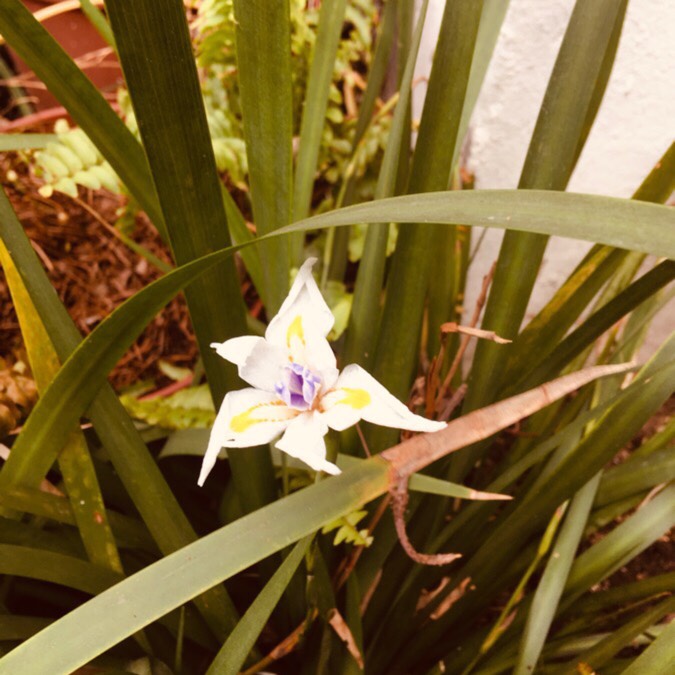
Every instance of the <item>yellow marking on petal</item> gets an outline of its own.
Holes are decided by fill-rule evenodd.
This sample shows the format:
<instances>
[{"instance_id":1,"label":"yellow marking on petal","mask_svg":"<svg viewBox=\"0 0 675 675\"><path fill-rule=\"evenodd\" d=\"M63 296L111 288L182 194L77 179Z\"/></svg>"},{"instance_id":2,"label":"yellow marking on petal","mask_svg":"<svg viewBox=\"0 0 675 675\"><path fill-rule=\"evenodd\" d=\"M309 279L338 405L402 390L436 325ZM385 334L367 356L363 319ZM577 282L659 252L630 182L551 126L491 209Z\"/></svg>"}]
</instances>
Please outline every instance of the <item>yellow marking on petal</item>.
<instances>
[{"instance_id":1,"label":"yellow marking on petal","mask_svg":"<svg viewBox=\"0 0 675 675\"><path fill-rule=\"evenodd\" d=\"M293 337L297 337L304 346L305 344L305 340L303 327L302 323L302 319L301 315L297 315L288 327L286 341L287 339L287 345L290 349L291 343Z\"/></svg>"},{"instance_id":2,"label":"yellow marking on petal","mask_svg":"<svg viewBox=\"0 0 675 675\"><path fill-rule=\"evenodd\" d=\"M347 394L338 402L342 404L348 405L355 409L362 409L371 403L371 397L367 390L350 388L341 388L341 390Z\"/></svg>"},{"instance_id":3,"label":"yellow marking on petal","mask_svg":"<svg viewBox=\"0 0 675 675\"><path fill-rule=\"evenodd\" d=\"M283 401L257 404L247 410L232 417L230 421L230 428L236 433L242 433L246 431L252 426L258 423L267 422L276 422L282 420L271 417L253 417L255 411L261 407L285 405Z\"/></svg>"}]
</instances>

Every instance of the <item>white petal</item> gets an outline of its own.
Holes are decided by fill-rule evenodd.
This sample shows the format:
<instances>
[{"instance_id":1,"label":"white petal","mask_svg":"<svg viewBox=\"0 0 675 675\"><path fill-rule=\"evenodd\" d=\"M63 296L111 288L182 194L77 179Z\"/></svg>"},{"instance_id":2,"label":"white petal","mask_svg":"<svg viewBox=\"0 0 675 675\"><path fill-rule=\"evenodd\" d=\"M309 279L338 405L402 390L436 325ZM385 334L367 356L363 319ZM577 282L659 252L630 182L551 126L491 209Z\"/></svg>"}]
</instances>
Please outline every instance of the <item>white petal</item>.
<instances>
[{"instance_id":1,"label":"white petal","mask_svg":"<svg viewBox=\"0 0 675 675\"><path fill-rule=\"evenodd\" d=\"M321 403L326 424L333 429L342 430L354 424L360 419L383 426L422 432L430 432L437 431L445 427L447 423L430 420L414 414L401 402L391 394L365 370L355 363L346 367L340 375L333 391L323 397Z\"/></svg>"},{"instance_id":2,"label":"white petal","mask_svg":"<svg viewBox=\"0 0 675 675\"><path fill-rule=\"evenodd\" d=\"M264 338L255 336L243 336L230 339L222 343L211 343L211 347L217 350L218 355L236 365L241 366L245 363L255 346L261 342L264 342Z\"/></svg>"},{"instance_id":3,"label":"white petal","mask_svg":"<svg viewBox=\"0 0 675 675\"><path fill-rule=\"evenodd\" d=\"M256 336L243 336L228 340L222 343L211 343L211 347L215 349L220 356L237 365L239 376L246 382L252 386L263 391L274 392L274 386L281 376L280 371L288 362L288 355L285 350L268 344L264 338Z\"/></svg>"},{"instance_id":4,"label":"white petal","mask_svg":"<svg viewBox=\"0 0 675 675\"><path fill-rule=\"evenodd\" d=\"M293 340L311 328L319 336L325 338L330 331L334 323L334 317L320 292L312 275L311 270L317 258L309 258L299 270L288 295L277 314L270 322L266 331L266 339L273 344L281 346L290 347Z\"/></svg>"},{"instance_id":5,"label":"white petal","mask_svg":"<svg viewBox=\"0 0 675 675\"><path fill-rule=\"evenodd\" d=\"M328 428L322 419L322 415L316 411L303 413L290 422L283 436L276 444L277 448L303 461L313 469L335 475L340 473L340 468L326 460L326 448L324 435L328 432Z\"/></svg>"},{"instance_id":6,"label":"white petal","mask_svg":"<svg viewBox=\"0 0 675 675\"><path fill-rule=\"evenodd\" d=\"M249 384L258 389L272 393L275 391L275 384L281 380L283 368L289 364L289 354L287 350L275 345L271 344L261 337L251 351L243 365L239 366L239 376Z\"/></svg>"},{"instance_id":7,"label":"white petal","mask_svg":"<svg viewBox=\"0 0 675 675\"><path fill-rule=\"evenodd\" d=\"M213 467L222 447L249 447L268 443L281 433L298 413L287 407L276 395L251 388L231 392L227 394L216 417L204 458L198 482L201 487Z\"/></svg>"}]
</instances>

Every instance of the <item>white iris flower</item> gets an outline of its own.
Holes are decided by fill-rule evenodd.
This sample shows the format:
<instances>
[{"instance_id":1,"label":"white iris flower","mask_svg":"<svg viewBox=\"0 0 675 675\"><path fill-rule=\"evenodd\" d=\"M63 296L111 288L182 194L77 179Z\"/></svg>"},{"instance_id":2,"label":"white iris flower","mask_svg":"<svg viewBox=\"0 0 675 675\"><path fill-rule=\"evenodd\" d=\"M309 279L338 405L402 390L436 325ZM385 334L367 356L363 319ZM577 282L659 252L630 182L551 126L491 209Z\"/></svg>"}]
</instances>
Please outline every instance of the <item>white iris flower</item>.
<instances>
[{"instance_id":1,"label":"white iris flower","mask_svg":"<svg viewBox=\"0 0 675 675\"><path fill-rule=\"evenodd\" d=\"M237 365L239 376L252 387L227 393L214 424L198 481L202 485L215 463L221 448L255 446L268 443L281 435L275 447L308 464L312 469L332 474L340 474L340 469L326 459L325 435L330 428L341 432L362 419L378 425L421 432L431 432L444 428L446 423L429 420L414 414L362 368L354 363L338 372L335 356L327 340L335 319L315 283L311 270L316 258L309 258L299 271L287 298L268 326L264 337L246 336L211 344L220 356Z\"/></svg>"}]
</instances>

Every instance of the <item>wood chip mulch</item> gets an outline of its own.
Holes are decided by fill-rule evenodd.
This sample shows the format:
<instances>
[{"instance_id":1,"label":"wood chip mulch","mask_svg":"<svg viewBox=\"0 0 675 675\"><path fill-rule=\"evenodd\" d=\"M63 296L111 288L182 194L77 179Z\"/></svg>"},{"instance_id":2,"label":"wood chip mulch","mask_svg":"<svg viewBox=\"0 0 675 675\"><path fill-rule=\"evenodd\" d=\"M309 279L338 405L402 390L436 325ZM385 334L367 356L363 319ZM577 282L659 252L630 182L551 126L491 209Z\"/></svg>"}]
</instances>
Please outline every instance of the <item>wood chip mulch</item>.
<instances>
[{"instance_id":1,"label":"wood chip mulch","mask_svg":"<svg viewBox=\"0 0 675 675\"><path fill-rule=\"evenodd\" d=\"M12 184L4 186L19 217L58 294L80 331L85 335L92 331L100 321L125 300L162 274L144 258L133 252L80 205L69 197L56 193L48 200L38 195L37 187L29 175L23 174ZM152 321L111 373L110 381L119 391L142 379L153 379L160 385L166 382L156 366L161 359L178 366L190 367L195 364L197 349L184 298L179 295ZM11 362L21 356L22 340L17 319L4 275L0 269L0 356ZM137 217L133 238L163 261L170 262L168 249L143 215ZM110 225L116 222L116 210L121 206L120 198L105 192L82 191L80 197ZM2 176L10 166L2 162Z\"/></svg>"}]
</instances>

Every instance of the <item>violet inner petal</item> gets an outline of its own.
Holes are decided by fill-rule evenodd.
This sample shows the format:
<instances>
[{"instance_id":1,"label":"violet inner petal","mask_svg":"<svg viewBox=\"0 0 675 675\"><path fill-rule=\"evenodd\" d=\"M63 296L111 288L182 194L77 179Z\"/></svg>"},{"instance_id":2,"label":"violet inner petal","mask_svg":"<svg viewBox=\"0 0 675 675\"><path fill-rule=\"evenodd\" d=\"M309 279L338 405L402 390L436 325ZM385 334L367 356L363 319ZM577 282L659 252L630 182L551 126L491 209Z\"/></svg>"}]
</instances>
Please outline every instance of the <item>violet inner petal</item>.
<instances>
[{"instance_id":1,"label":"violet inner petal","mask_svg":"<svg viewBox=\"0 0 675 675\"><path fill-rule=\"evenodd\" d=\"M309 409L317 396L321 382L321 378L315 374L308 368L296 363L292 363L284 368L281 380L275 384L275 391L280 398L289 406L297 409L304 410Z\"/></svg>"}]
</instances>

